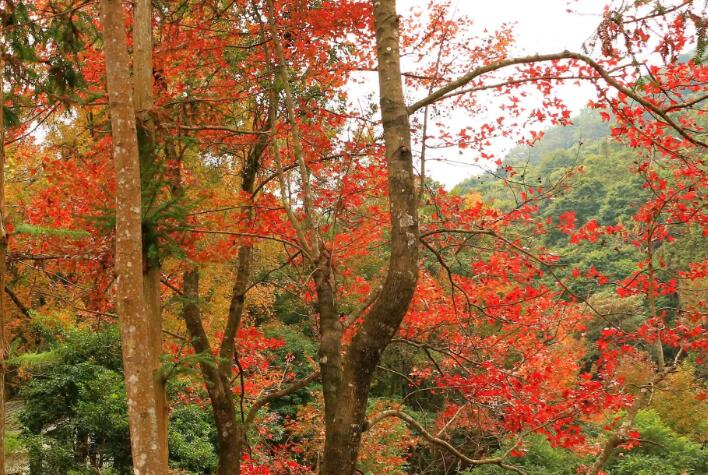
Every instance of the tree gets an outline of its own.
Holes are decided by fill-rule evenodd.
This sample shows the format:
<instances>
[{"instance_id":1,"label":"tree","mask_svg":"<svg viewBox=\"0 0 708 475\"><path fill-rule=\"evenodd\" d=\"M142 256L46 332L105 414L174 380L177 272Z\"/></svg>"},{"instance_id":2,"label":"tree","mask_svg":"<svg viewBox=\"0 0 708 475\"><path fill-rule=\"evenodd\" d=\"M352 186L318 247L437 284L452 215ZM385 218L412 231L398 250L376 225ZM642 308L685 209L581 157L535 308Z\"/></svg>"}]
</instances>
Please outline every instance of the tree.
<instances>
[{"instance_id":1,"label":"tree","mask_svg":"<svg viewBox=\"0 0 708 475\"><path fill-rule=\"evenodd\" d=\"M31 45L40 55L29 71L63 71L75 63L82 80L78 86L56 87L50 96L24 84L17 94L70 114L40 116L48 131L40 146L21 144L33 178L25 178L10 256L23 265L18 280L32 310L58 307L57 318L83 320L96 327L120 314L135 468L148 473L166 468L163 378L173 378L188 387L178 397L211 404L218 443L218 473L241 473L280 467L329 473L355 473L361 448L377 450L371 434L408 429L419 436L414 455L435 465L488 466L515 471L526 440L539 432L555 447L599 449L598 468L626 441L654 386L667 384L668 374L687 352L702 351L696 309L675 308L675 277L699 280L706 271L698 264L670 269L662 264L669 239L704 222L699 190L706 186L701 157L706 141L695 112L705 81L704 68L675 58L688 40L705 40L691 1L665 9L641 2L608 12L589 50L511 57L509 28L474 36L467 19L452 19L447 3L435 2L428 18L398 18L395 2L276 0L178 4L137 2L128 39L120 4L103 1L104 42L98 42L90 4L49 3L31 11L37 26L27 37L49 36L54 42ZM569 125L570 112L555 94L555 86L568 81L587 81L597 86L599 115L629 148L620 158L637 161L625 188L606 186L605 175L613 173L608 144L586 159L587 175L553 167L575 163L582 149L544 156L536 174L516 157L504 162L489 153L489 143L496 135L538 145L542 132L525 130L529 124ZM495 172L512 196L498 207L481 197L465 199L439 190L424 170L430 147L456 147L475 158L498 160ZM280 398L318 403L316 379L322 381L323 453L294 454L295 437L318 432L304 431L281 410ZM344 91L355 70L378 70L379 103L360 110L351 109ZM650 382L639 397L623 385L618 365L630 356L657 363ZM318 345L317 361L308 361L309 352L282 356L286 344L269 336L275 330ZM599 439L589 438L585 425L611 410L628 415ZM662 68L635 69L656 41L666 62ZM443 119L452 108L484 118L474 127ZM416 71L402 72L400 59L415 47L425 52ZM630 303L590 293L612 283ZM484 110L489 96L502 97L503 113ZM536 109L517 99L531 91L540 92ZM604 207L591 198L601 186L610 191ZM614 211L628 202L638 206L636 216ZM173 343L161 366L162 333ZM615 255L606 243L623 250L621 263L608 263ZM104 224L113 222L112 199L117 198L115 235ZM410 442L402 440L387 453L403 454ZM104 62L108 81L108 110L103 95ZM615 311L636 312L630 320L607 314ZM111 115L112 141L108 141L106 111ZM112 149L117 180L108 173ZM253 303L265 294L276 303ZM128 52L133 47L132 89ZM136 422L143 408L149 424Z\"/></svg>"},{"instance_id":2,"label":"tree","mask_svg":"<svg viewBox=\"0 0 708 475\"><path fill-rule=\"evenodd\" d=\"M39 376L31 380L22 390L22 396L26 402L20 416L24 431L23 436L29 447L31 473L65 473L84 470L87 466L99 471L110 468L122 474L131 470L131 454L121 356L118 332L116 326L97 332L70 330L44 352L25 354L15 358L15 364Z\"/></svg>"},{"instance_id":3,"label":"tree","mask_svg":"<svg viewBox=\"0 0 708 475\"><path fill-rule=\"evenodd\" d=\"M133 76L137 134L141 166L141 184L145 183L144 189L153 189L152 194L142 193L141 212L150 215L152 206L160 205L155 195L159 190L153 182L158 178L154 175L155 163L155 130L150 116L154 103L153 93L152 22L152 1L139 1L135 3L133 15ZM150 239L150 234L143 232L141 236L143 244L143 287L145 306L149 328L151 365L155 374L159 374L162 350L162 323L160 289L161 270L159 244ZM168 409L163 378L157 378L155 385L155 405L159 436L157 441L163 466L167 467L168 459Z\"/></svg>"},{"instance_id":4,"label":"tree","mask_svg":"<svg viewBox=\"0 0 708 475\"><path fill-rule=\"evenodd\" d=\"M648 111L682 137L686 143L704 147L703 143L669 117L665 111L612 78L600 64L585 55L568 52L497 61L476 69L434 91L427 97L406 108L400 82L398 19L394 1L374 2L373 14L376 32L381 108L389 178L389 195L391 210L391 266L381 292L351 342L342 363L343 380L348 384L343 390L335 385L327 389L327 377L328 367L339 365L339 354L334 351L324 352L321 358L326 403L336 406L343 400L347 406L346 415L340 417L337 411L326 412L327 422L336 420L336 427L328 426L328 439L325 443L325 457L322 473L334 473L336 466L345 473L354 473L361 421L365 418L365 405L371 374L383 351L399 327L411 299L416 280L417 251L415 250L418 232L416 198L413 189L413 177L411 161L410 126L407 122L407 116L453 93L486 73L517 64L530 64L567 59L583 64L621 93L621 98L632 98L642 106L638 114ZM327 270L331 264L326 264L318 270L317 284L319 295L332 295L330 276ZM330 309L335 307L331 303L326 307L320 307L320 317L324 323L323 314L337 314ZM659 351L659 369L663 372L663 358ZM649 301L651 309L653 296L650 289ZM396 281L393 288L390 283L392 278ZM323 349L326 336L323 330ZM329 391L332 399L326 398ZM351 391L355 396L348 397Z\"/></svg>"},{"instance_id":5,"label":"tree","mask_svg":"<svg viewBox=\"0 0 708 475\"><path fill-rule=\"evenodd\" d=\"M5 66L4 58L0 58L0 97L2 97L2 104L0 104L0 475L5 475L5 401L6 397L5 390L7 343L6 325L8 321L5 304L5 292L2 291L6 284L6 267L8 236L6 228L5 207L5 124L4 120L5 110L4 80ZM0 54L4 57L4 52L0 50Z\"/></svg>"},{"instance_id":6,"label":"tree","mask_svg":"<svg viewBox=\"0 0 708 475\"><path fill-rule=\"evenodd\" d=\"M106 0L101 2L101 16L104 33L107 85L111 117L113 152L116 174L116 248L117 306L120 320L131 435L131 442L134 470L136 474L150 474L167 473L166 461L161 454L159 443L161 431L158 421L158 408L156 398L158 381L153 360L154 346L151 342L151 328L146 313L146 303L143 295L142 252L142 211L139 154L132 91L124 86L131 82L122 7L119 1Z\"/></svg>"},{"instance_id":7,"label":"tree","mask_svg":"<svg viewBox=\"0 0 708 475\"><path fill-rule=\"evenodd\" d=\"M320 359L325 400L326 439L321 474L354 473L361 435L365 427L368 393L373 373L383 351L397 331L413 296L417 280L418 240L418 214L410 129L401 80L398 19L394 2L374 2L373 12L377 50L382 121L384 125L385 155L388 175L391 233L391 254L388 270L379 294L347 349L346 355L341 358L341 330L333 294L330 258L325 250L320 250L320 262L315 275L322 335Z\"/></svg>"}]
</instances>

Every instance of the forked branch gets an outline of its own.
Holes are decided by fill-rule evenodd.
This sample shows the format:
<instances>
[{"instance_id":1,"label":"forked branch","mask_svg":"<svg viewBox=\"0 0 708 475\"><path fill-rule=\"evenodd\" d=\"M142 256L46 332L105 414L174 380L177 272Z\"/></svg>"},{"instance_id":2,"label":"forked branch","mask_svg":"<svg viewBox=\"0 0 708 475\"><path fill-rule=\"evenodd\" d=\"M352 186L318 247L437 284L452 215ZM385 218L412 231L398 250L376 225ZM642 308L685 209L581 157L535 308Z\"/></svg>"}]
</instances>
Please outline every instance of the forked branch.
<instances>
[{"instance_id":1,"label":"forked branch","mask_svg":"<svg viewBox=\"0 0 708 475\"><path fill-rule=\"evenodd\" d=\"M387 418L395 417L403 421L410 427L418 432L429 442L451 453L465 464L474 466L489 465L496 465L507 470L523 475L526 474L520 468L505 463L503 458L498 457L483 459L474 459L469 457L462 453L448 442L430 433L418 422L413 417L406 413L398 410L387 410L378 414L366 423L365 430L368 430L378 423Z\"/></svg>"}]
</instances>

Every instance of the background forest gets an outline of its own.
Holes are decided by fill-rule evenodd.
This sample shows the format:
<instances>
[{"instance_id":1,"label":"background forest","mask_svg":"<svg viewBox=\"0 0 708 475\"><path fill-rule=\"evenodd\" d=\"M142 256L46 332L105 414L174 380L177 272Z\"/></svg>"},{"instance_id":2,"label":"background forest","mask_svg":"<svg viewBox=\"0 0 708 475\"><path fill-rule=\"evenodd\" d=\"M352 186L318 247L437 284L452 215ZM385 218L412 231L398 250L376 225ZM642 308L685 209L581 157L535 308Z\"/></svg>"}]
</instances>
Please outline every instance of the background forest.
<instances>
[{"instance_id":1,"label":"background forest","mask_svg":"<svg viewBox=\"0 0 708 475\"><path fill-rule=\"evenodd\" d=\"M470 19L455 15L453 2L431 1L426 16L397 11L395 0L102 1L0 1L0 84L4 99L0 123L0 403L5 464L0 474L435 475L540 474L708 474L708 370L705 365L708 264L706 197L706 4L699 1L618 3L609 5L582 53L565 51L519 57L510 25L479 33ZM430 176L437 153L479 163L483 171L447 190ZM591 83L597 96L575 117L558 94L558 85ZM368 86L363 74L378 74L376 97L351 97L351 85ZM497 157L493 142L501 138L519 145Z\"/></svg>"}]
</instances>

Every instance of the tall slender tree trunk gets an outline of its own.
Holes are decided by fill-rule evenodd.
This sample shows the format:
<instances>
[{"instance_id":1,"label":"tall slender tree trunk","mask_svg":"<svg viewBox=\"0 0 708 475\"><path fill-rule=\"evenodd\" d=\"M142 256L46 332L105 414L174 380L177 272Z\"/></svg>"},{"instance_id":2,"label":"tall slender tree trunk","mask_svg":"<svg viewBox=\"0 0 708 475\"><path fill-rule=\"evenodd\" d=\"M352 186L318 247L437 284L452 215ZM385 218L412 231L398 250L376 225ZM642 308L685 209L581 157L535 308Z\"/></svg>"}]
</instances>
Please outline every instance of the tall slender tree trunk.
<instances>
[{"instance_id":1,"label":"tall slender tree trunk","mask_svg":"<svg viewBox=\"0 0 708 475\"><path fill-rule=\"evenodd\" d=\"M229 374L222 370L224 363L216 364L210 364L205 361L200 361L200 368L211 403L213 416L217 430L218 456L217 475L238 475L240 471L240 465L243 446L243 435L237 422L236 411L231 391ZM199 301L200 297L199 288L200 273L198 267L194 266L183 274L182 296L184 300L182 311L182 317L186 325L192 347L196 354L213 355L209 339L203 326ZM185 195L181 180L180 164L178 163L171 177L171 188L174 198L179 199ZM166 154L169 161L173 163L178 161L174 150L169 143L166 149ZM233 312L233 298L229 315Z\"/></svg>"},{"instance_id":2,"label":"tall slender tree trunk","mask_svg":"<svg viewBox=\"0 0 708 475\"><path fill-rule=\"evenodd\" d=\"M417 283L418 235L417 199L412 159L410 124L401 81L399 39L399 25L395 0L372 0L376 39L381 109L388 177L391 225L391 252L388 271L379 296L354 336L342 359L340 376L332 379L337 383L325 381L325 373L336 348L325 349L320 360L324 382L325 404L335 405L334 409L326 409L326 435L324 455L320 473L324 475L350 475L355 473L361 435L365 427L367 403L371 379L383 352L397 331L409 306ZM340 330L333 323L322 334L322 345L336 346L334 334ZM326 287L332 287L333 278L328 277ZM329 299L330 289L324 289L325 300Z\"/></svg>"},{"instance_id":3,"label":"tall slender tree trunk","mask_svg":"<svg viewBox=\"0 0 708 475\"><path fill-rule=\"evenodd\" d=\"M133 30L133 61L135 110L140 119L144 119L154 104L152 87L153 83L152 33L152 2L148 0L134 0Z\"/></svg>"},{"instance_id":4,"label":"tall slender tree trunk","mask_svg":"<svg viewBox=\"0 0 708 475\"><path fill-rule=\"evenodd\" d=\"M217 475L238 475L240 471L240 466L243 438L240 425L237 421L235 407L233 401L229 379L224 377L217 365L202 361L200 366L211 402L213 414L217 428L218 456ZM197 354L211 355L212 350L202 324L199 303L199 270L195 268L184 274L183 290L185 301L183 309L183 317L189 333L192 346Z\"/></svg>"},{"instance_id":5,"label":"tall slender tree trunk","mask_svg":"<svg viewBox=\"0 0 708 475\"><path fill-rule=\"evenodd\" d=\"M8 320L4 289L6 285L6 261L8 242L8 235L6 227L5 186L5 140L4 107L4 60L0 54L0 99L0 144L0 475L5 475L5 442L4 438L5 430L5 388L7 345L6 325Z\"/></svg>"},{"instance_id":6,"label":"tall slender tree trunk","mask_svg":"<svg viewBox=\"0 0 708 475\"><path fill-rule=\"evenodd\" d=\"M231 369L236 350L235 341L243 316L246 293L251 283L253 252L252 244L244 244L239 249L237 257L236 274L222 342L219 351L220 361L216 364L200 363L200 367L210 399L217 432L218 450L217 475L239 475L240 466L247 423L243 414L238 414L231 389ZM194 267L184 273L183 290L184 298L183 317L190 337L190 341L196 353L208 355L212 355L212 348L202 323L199 302L199 269ZM268 135L261 134L247 156L241 175L242 179L241 191L253 195L261 157L268 145ZM173 192L176 197L182 196L184 192L179 176L173 185ZM270 128L274 120L274 109L272 108L264 128ZM248 219L252 216L253 210L249 208Z\"/></svg>"},{"instance_id":7,"label":"tall slender tree trunk","mask_svg":"<svg viewBox=\"0 0 708 475\"><path fill-rule=\"evenodd\" d=\"M152 28L152 0L135 0L134 5L133 28L133 78L136 119L143 185L155 178L156 164L154 131L150 113L154 103L153 89ZM162 353L162 328L160 283L161 267L158 244L153 233L149 232L143 235L143 290L147 316L150 328L151 366L157 372L161 365L160 357ZM168 465L168 407L164 382L160 377L155 384L155 396L159 434L158 445L164 465ZM146 196L143 192L143 198L149 202L156 202L151 196ZM159 193L159 185L151 190L153 194Z\"/></svg>"},{"instance_id":8,"label":"tall slender tree trunk","mask_svg":"<svg viewBox=\"0 0 708 475\"><path fill-rule=\"evenodd\" d=\"M116 180L116 245L117 307L120 324L127 396L133 465L135 475L159 475L168 473L159 445L160 433L155 397L157 381L152 358L150 330L143 290L143 272L141 190L140 168L133 91L125 86L131 82L123 9L120 0L101 0L101 20L104 32L104 48L111 123Z\"/></svg>"},{"instance_id":9,"label":"tall slender tree trunk","mask_svg":"<svg viewBox=\"0 0 708 475\"><path fill-rule=\"evenodd\" d=\"M320 324L320 334L319 361L324 398L325 438L325 454L323 462L320 468L320 473L325 474L333 473L337 466L335 460L342 456L338 453L350 445L342 442L344 428L338 426L341 419L337 419L337 408L345 402L340 401L340 391L342 383L341 340L343 331L336 305L336 290L331 267L331 260L328 254L321 252L320 260L314 273L315 286L317 293L317 301Z\"/></svg>"}]
</instances>

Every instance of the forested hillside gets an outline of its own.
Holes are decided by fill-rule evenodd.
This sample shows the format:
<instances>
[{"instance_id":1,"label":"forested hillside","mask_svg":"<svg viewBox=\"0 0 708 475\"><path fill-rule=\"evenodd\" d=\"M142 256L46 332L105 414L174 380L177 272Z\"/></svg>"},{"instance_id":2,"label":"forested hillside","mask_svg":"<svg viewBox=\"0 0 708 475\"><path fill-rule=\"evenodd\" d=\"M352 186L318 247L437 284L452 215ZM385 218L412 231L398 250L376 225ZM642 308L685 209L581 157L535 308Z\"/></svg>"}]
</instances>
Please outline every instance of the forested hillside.
<instances>
[{"instance_id":1,"label":"forested hillside","mask_svg":"<svg viewBox=\"0 0 708 475\"><path fill-rule=\"evenodd\" d=\"M706 291L708 285L706 127L708 22L701 1L612 1L596 14L591 37L570 51L562 47L528 53L512 22L481 25L469 5L484 5L501 17L509 13L496 3L413 0L1 0L0 5L0 459L0 475L249 475L708 474ZM441 149L444 156L496 168L448 191L434 183ZM593 97L580 117L572 117L567 94L575 89ZM583 11L596 3L580 0L566 5L563 15L587 18ZM520 144L507 157L495 156L498 140ZM545 8L529 24L546 25Z\"/></svg>"},{"instance_id":2,"label":"forested hillside","mask_svg":"<svg viewBox=\"0 0 708 475\"><path fill-rule=\"evenodd\" d=\"M588 348L585 365L596 364L598 354L592 349L609 325L617 325L627 330L639 328L650 315L646 299L624 299L621 283L634 273L637 262L642 260L642 250L630 242L604 235L588 240L577 240L560 229L571 212L577 228L594 221L599 226L636 226L636 213L652 192L634 171L638 163L637 151L612 139L612 124L603 121L599 113L585 109L570 126L549 128L534 146L521 146L512 150L498 168L485 174L468 178L455 187L453 192L468 201L480 202L511 211L519 205L521 193L530 186L541 186L554 192L538 202L538 213L541 218L560 225L540 238L540 245L559 258L554 277L582 273L572 286L574 298L585 300L603 312L590 321L584 335ZM637 430L647 442L639 448L609 462L607 472L612 474L699 473L707 468L697 460L706 455L704 446L708 436L708 406L703 397L708 379L705 363L699 359L685 362L673 377L675 386L660 394L638 414ZM701 227L692 227L656 251L667 280L681 280L681 272L690 262L707 260L708 250ZM572 474L583 459L579 455L552 448L542 439L534 439L530 446L530 455L523 464L529 473ZM693 285L681 281L675 290L658 298L656 303L673 318L680 318L682 306L696 299L704 299L706 290L704 281ZM648 363L640 358L625 363L625 376L638 386Z\"/></svg>"},{"instance_id":3,"label":"forested hillside","mask_svg":"<svg viewBox=\"0 0 708 475\"><path fill-rule=\"evenodd\" d=\"M501 167L487 173L464 180L453 189L453 194L478 199L504 210L512 210L522 201L520 193L529 188L539 186L549 191L549 196L537 201L539 217L561 224L563 215L571 212L578 227L594 220L600 226L621 225L631 227L637 212L652 194L652 190L644 185L644 180L635 171L639 159L635 150L612 139L611 132L612 125L602 121L599 113L585 109L569 126L552 128L544 132L543 138L532 146L517 147L510 152ZM552 252L562 257L561 264L566 270L595 268L613 281L630 274L642 252L630 243L604 238L598 242L583 240L572 242L568 234L557 227L546 234L540 242ZM706 259L708 252L700 227L694 227L677 236L675 242L660 251L674 273L686 267L689 262Z\"/></svg>"}]
</instances>

